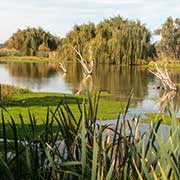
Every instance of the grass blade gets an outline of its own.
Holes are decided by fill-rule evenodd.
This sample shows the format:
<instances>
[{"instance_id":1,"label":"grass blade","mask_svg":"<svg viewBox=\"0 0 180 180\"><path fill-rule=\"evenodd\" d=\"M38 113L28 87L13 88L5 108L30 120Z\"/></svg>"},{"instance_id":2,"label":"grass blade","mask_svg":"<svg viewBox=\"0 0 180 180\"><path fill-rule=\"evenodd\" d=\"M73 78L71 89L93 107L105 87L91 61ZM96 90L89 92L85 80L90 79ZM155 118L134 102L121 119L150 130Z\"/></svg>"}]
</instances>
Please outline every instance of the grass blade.
<instances>
[{"instance_id":1,"label":"grass blade","mask_svg":"<svg viewBox=\"0 0 180 180\"><path fill-rule=\"evenodd\" d=\"M96 178L97 167L97 163L98 149L98 145L96 141L96 137L94 133L93 151L93 156L92 167L91 180L97 179Z\"/></svg>"},{"instance_id":2,"label":"grass blade","mask_svg":"<svg viewBox=\"0 0 180 180\"><path fill-rule=\"evenodd\" d=\"M82 125L82 175L83 179L85 179L86 165L86 144L85 129L85 113L83 110ZM85 106L84 102L83 105L84 106Z\"/></svg>"},{"instance_id":3,"label":"grass blade","mask_svg":"<svg viewBox=\"0 0 180 180\"><path fill-rule=\"evenodd\" d=\"M9 180L15 180L14 176L13 175L10 170L6 163L4 161L1 157L0 155L0 166L1 168L0 169L3 169L3 171L7 178L8 177ZM2 173L2 172L1 173ZM2 174L1 175L2 175Z\"/></svg>"},{"instance_id":4,"label":"grass blade","mask_svg":"<svg viewBox=\"0 0 180 180\"><path fill-rule=\"evenodd\" d=\"M110 168L106 177L106 180L111 180L112 179L112 175L114 168L115 161L114 159L110 167Z\"/></svg>"},{"instance_id":5,"label":"grass blade","mask_svg":"<svg viewBox=\"0 0 180 180\"><path fill-rule=\"evenodd\" d=\"M4 117L3 111L1 111L2 120L3 132L3 139L4 147L3 145L4 149L4 154L6 164L7 162L7 152L8 154L7 145L7 140L6 131L6 127Z\"/></svg>"}]
</instances>

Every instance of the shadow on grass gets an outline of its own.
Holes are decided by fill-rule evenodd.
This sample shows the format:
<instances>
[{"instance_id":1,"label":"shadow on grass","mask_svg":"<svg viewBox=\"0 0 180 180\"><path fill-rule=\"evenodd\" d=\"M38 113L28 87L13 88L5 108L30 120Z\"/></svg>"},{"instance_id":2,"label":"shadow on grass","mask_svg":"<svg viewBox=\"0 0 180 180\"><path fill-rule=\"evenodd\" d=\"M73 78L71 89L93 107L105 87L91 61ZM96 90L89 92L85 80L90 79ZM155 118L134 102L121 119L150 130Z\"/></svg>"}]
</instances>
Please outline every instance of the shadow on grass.
<instances>
[{"instance_id":1,"label":"shadow on grass","mask_svg":"<svg viewBox=\"0 0 180 180\"><path fill-rule=\"evenodd\" d=\"M46 96L44 97L35 97L27 98L19 100L9 99L10 100L5 100L4 103L5 107L19 106L22 107L39 106L57 106L59 103L64 104L73 104L82 103L82 98L73 97L69 97L65 96L66 97L52 96Z\"/></svg>"}]
</instances>

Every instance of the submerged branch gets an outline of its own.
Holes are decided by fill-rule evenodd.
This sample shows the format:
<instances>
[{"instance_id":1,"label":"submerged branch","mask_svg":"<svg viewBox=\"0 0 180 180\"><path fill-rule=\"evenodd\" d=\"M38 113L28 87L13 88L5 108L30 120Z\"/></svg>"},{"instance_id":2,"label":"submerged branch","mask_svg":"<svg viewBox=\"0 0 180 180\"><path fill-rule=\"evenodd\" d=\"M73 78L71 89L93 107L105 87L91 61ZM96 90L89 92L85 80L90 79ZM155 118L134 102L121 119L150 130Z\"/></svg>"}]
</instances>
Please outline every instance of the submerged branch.
<instances>
[{"instance_id":1,"label":"submerged branch","mask_svg":"<svg viewBox=\"0 0 180 180\"><path fill-rule=\"evenodd\" d=\"M67 69L64 62L60 63L62 62L59 63L61 69L62 69L64 73L67 73Z\"/></svg>"}]
</instances>

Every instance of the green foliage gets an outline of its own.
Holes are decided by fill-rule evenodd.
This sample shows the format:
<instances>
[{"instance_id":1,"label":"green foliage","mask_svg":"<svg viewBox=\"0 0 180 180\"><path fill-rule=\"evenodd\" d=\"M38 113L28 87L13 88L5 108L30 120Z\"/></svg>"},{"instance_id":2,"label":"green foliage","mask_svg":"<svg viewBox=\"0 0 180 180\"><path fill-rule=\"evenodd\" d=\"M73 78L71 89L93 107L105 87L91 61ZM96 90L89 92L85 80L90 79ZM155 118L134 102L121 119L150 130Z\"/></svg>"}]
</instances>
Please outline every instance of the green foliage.
<instances>
[{"instance_id":1,"label":"green foliage","mask_svg":"<svg viewBox=\"0 0 180 180\"><path fill-rule=\"evenodd\" d=\"M110 19L106 19L95 26L93 23L78 25L74 26L73 30L68 33L66 37L62 40L62 44L58 47L59 53L61 58L67 60L76 60L77 58L75 53L72 47L79 48L81 52L83 57L88 60L90 57L89 50L92 49L93 53L93 58L96 63L102 63L125 64L127 65L132 64L142 64L150 58L154 57L156 52L155 51L154 45L151 44L150 39L151 36L149 31L147 30L145 26L138 21L137 22L133 21L125 20L118 16Z\"/></svg>"},{"instance_id":2,"label":"green foliage","mask_svg":"<svg viewBox=\"0 0 180 180\"><path fill-rule=\"evenodd\" d=\"M160 35L161 36L161 40L157 45L158 50L161 55L163 55L169 58L174 59L180 59L180 19L178 18L177 17L174 21L172 17L168 17L164 24L162 25L161 29L157 29L155 32L156 35Z\"/></svg>"},{"instance_id":3,"label":"green foliage","mask_svg":"<svg viewBox=\"0 0 180 180\"><path fill-rule=\"evenodd\" d=\"M0 162L0 169L1 179L66 179L73 180L85 179L89 180L94 179L100 180L101 179L130 180L141 179L180 179L180 153L180 136L177 124L175 120L175 115L171 110L171 116L172 124L171 129L166 140L162 139L157 133L161 123L161 119L157 124L152 124L150 132L142 135L137 134L137 130L139 125L138 119L133 126L130 121L126 121L126 114L129 108L130 98L128 102L123 115L119 114L115 127L108 125L102 125L101 121L97 121L97 114L99 98L98 93L92 100L88 92L83 104L77 103L79 111L79 117L75 117L71 109L68 104L59 104L55 110L47 109L47 114L45 120L43 131L39 131L36 122L36 118L29 110L29 124L25 124L23 116L19 115L21 121L20 125L23 131L23 135L19 136L17 132L17 125L12 116L9 122L10 129L12 133L12 139L7 139L7 130L8 124L5 123L4 115L4 111L1 112L2 128L2 134ZM58 124L58 128L54 133L53 128L54 123Z\"/></svg>"},{"instance_id":4,"label":"green foliage","mask_svg":"<svg viewBox=\"0 0 180 180\"><path fill-rule=\"evenodd\" d=\"M25 122L29 122L28 121L27 107L34 114L36 114L37 122L38 125L43 125L43 119L41 118L46 116L46 108L48 105L51 109L55 109L57 105L58 105L60 101L64 104L64 103L68 103L70 107L73 111L75 117L79 117L79 112L77 107L76 105L77 101L82 103L82 96L77 96L69 94L52 93L34 92L30 92L29 90L23 89L19 89L15 87L11 86L3 85L1 87L3 98L3 103L6 107L8 111L14 118L17 123L19 123L19 112L22 112L21 113L24 118ZM108 94L104 94L104 96L101 96L99 103L99 110L97 115L98 119L104 119L102 120L110 119L114 119L118 116L117 115L123 108L126 104L125 102L120 102L113 100L109 100L105 98ZM5 115L6 120L8 120L8 115L6 112ZM133 103L130 105L133 106Z\"/></svg>"},{"instance_id":5,"label":"green foliage","mask_svg":"<svg viewBox=\"0 0 180 180\"><path fill-rule=\"evenodd\" d=\"M54 36L48 32L46 32L41 28L26 28L28 29L20 30L19 30L11 36L9 40L5 42L4 47L5 47L9 49L14 49L21 52L23 55L32 56L36 56L38 51L43 52L51 51L56 50L56 49L60 42L59 38L58 38L55 36Z\"/></svg>"},{"instance_id":6,"label":"green foliage","mask_svg":"<svg viewBox=\"0 0 180 180\"><path fill-rule=\"evenodd\" d=\"M72 47L77 47L82 51L84 51L83 55L87 54L87 52L85 52L86 48L86 46L88 46L89 41L95 37L95 25L92 23L88 23L90 24L83 24L79 26L77 25L74 26L73 30L69 32L66 36L66 38L62 39L62 44L58 47L59 55L62 59L67 60L72 60L76 59L77 56L75 52ZM87 56L88 55L84 56L87 57Z\"/></svg>"}]
</instances>

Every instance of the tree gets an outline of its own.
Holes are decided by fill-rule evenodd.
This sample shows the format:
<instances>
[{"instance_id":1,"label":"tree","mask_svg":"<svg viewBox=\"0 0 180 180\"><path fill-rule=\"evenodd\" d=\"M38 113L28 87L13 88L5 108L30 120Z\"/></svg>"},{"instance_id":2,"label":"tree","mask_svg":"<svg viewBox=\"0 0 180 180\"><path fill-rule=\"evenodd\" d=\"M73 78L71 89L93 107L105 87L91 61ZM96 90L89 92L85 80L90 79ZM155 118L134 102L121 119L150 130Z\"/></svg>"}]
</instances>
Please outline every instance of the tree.
<instances>
[{"instance_id":1,"label":"tree","mask_svg":"<svg viewBox=\"0 0 180 180\"><path fill-rule=\"evenodd\" d=\"M13 48L21 52L22 52L22 54L30 56L35 56L39 50L42 51L42 50L47 51L55 51L60 43L60 39L58 37L54 36L48 32L46 32L41 28L26 28L28 29L20 30L19 30L11 36L9 40L5 42L4 46L10 49L14 49Z\"/></svg>"},{"instance_id":2,"label":"tree","mask_svg":"<svg viewBox=\"0 0 180 180\"><path fill-rule=\"evenodd\" d=\"M106 19L95 26L93 23L79 25L75 25L72 31L71 30L63 40L63 43L59 47L59 52L61 59L68 60L77 60L77 55L73 51L72 47L77 48L77 45L83 57L88 60L89 58L88 53L88 47L92 46L93 53L93 57L96 63L126 64L141 64L149 58L155 57L156 53L155 48L153 48L153 45L150 40L151 35L145 26L138 21L130 21L126 19L124 20L119 16L108 19Z\"/></svg>"},{"instance_id":3,"label":"tree","mask_svg":"<svg viewBox=\"0 0 180 180\"><path fill-rule=\"evenodd\" d=\"M180 59L180 19L178 18L174 20L173 19L172 17L168 17L164 24L162 25L161 29L156 30L155 33L156 34L161 36L161 40L160 41L157 45L158 48L160 53L170 58L175 59Z\"/></svg>"}]
</instances>

